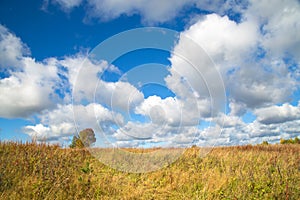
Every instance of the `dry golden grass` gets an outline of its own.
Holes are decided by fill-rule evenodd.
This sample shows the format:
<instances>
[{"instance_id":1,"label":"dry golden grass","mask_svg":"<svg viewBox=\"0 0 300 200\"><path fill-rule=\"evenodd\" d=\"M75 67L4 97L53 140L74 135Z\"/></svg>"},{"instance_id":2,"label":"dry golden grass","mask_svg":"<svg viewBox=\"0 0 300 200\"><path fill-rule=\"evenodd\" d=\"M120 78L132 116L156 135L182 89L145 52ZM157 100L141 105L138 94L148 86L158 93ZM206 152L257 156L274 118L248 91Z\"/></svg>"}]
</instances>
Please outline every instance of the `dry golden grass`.
<instances>
[{"instance_id":1,"label":"dry golden grass","mask_svg":"<svg viewBox=\"0 0 300 200\"><path fill-rule=\"evenodd\" d=\"M226 147L214 148L206 157L200 157L201 151L197 148L190 148L174 163L157 171L149 173L125 173L109 168L91 156L89 151L83 149L79 150L62 149L57 146L50 146L43 144L38 145L33 143L22 144L14 143L0 143L0 199L300 199L300 145L269 145ZM137 150L131 149L130 152L144 152L150 150Z\"/></svg>"}]
</instances>

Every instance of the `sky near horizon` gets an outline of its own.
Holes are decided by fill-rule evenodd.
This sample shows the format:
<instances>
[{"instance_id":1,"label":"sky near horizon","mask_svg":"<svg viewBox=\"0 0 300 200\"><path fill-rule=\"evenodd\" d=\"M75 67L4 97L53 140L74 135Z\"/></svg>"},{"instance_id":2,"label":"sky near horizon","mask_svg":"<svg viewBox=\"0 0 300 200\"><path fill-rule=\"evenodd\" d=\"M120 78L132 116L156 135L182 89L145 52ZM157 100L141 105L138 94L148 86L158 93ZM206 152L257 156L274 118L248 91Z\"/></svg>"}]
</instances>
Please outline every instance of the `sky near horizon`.
<instances>
[{"instance_id":1,"label":"sky near horizon","mask_svg":"<svg viewBox=\"0 0 300 200\"><path fill-rule=\"evenodd\" d=\"M210 145L233 145L256 144L265 141L276 143L282 138L293 138L300 135L300 20L300 2L296 0L218 0L214 1L184 0L127 0L35 0L31 1L1 0L0 5L0 140L29 141L33 139L67 146L78 131L87 128L94 128L97 140L96 146L136 147Z\"/></svg>"}]
</instances>

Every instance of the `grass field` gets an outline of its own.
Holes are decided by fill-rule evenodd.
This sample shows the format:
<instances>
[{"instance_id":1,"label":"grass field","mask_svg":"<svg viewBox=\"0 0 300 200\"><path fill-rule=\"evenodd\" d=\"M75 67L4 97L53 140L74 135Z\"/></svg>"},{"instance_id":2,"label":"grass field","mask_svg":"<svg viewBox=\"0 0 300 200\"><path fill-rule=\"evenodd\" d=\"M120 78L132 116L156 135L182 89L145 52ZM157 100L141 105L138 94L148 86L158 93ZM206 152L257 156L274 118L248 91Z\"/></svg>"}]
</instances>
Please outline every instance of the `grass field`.
<instances>
[{"instance_id":1,"label":"grass field","mask_svg":"<svg viewBox=\"0 0 300 200\"><path fill-rule=\"evenodd\" d=\"M36 144L32 143L24 144L1 142L0 147L0 199L300 199L300 145L268 145L225 147L214 148L207 156L200 158L199 153L199 148L190 148L175 162L163 169L148 173L125 173L109 168L90 155L89 151L82 149L63 149L57 146L50 146L43 144ZM130 151L139 151L133 149Z\"/></svg>"}]
</instances>

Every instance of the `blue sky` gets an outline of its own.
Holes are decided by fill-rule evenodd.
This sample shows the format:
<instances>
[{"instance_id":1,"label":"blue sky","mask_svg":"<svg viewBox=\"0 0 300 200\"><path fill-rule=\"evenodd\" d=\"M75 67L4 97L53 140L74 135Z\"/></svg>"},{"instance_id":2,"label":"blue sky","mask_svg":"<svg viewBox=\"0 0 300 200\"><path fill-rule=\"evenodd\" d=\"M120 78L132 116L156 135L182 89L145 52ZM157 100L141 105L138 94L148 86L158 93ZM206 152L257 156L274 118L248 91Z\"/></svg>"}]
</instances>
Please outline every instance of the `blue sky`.
<instances>
[{"instance_id":1,"label":"blue sky","mask_svg":"<svg viewBox=\"0 0 300 200\"><path fill-rule=\"evenodd\" d=\"M0 139L17 141L36 140L68 145L72 137L79 130L90 127L94 129L97 137L96 146L129 146L142 147L157 146L224 145L255 144L264 141L277 142L282 138L300 137L300 92L299 88L300 72L299 66L300 60L300 3L296 0L274 0L271 7L267 1L249 0L242 1L218 0L213 2L193 0L114 1L110 0L45 0L25 2L3 0L0 5ZM117 54L127 48L132 50L122 55ZM116 54L117 58L111 61L108 57ZM105 44L109 45L103 50Z\"/></svg>"}]
</instances>

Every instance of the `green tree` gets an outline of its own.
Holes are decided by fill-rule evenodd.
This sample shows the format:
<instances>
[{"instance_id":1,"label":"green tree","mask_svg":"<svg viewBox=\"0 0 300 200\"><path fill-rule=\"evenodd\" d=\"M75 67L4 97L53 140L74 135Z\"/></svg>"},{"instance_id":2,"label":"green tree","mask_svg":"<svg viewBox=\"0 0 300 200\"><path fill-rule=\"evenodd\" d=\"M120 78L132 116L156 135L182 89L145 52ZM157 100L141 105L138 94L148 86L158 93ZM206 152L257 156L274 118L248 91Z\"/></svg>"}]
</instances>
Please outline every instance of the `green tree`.
<instances>
[{"instance_id":1,"label":"green tree","mask_svg":"<svg viewBox=\"0 0 300 200\"><path fill-rule=\"evenodd\" d=\"M74 136L71 143L70 148L80 148L89 147L94 143L96 142L95 134L93 130L94 129L88 128L81 131L80 131L78 136Z\"/></svg>"},{"instance_id":2,"label":"green tree","mask_svg":"<svg viewBox=\"0 0 300 200\"><path fill-rule=\"evenodd\" d=\"M287 140L283 139L280 139L280 144L300 144L300 141L298 137L295 137L295 139L289 138L291 139L285 139Z\"/></svg>"},{"instance_id":3,"label":"green tree","mask_svg":"<svg viewBox=\"0 0 300 200\"><path fill-rule=\"evenodd\" d=\"M282 138L280 140L280 144L286 144L287 142L288 141Z\"/></svg>"},{"instance_id":4,"label":"green tree","mask_svg":"<svg viewBox=\"0 0 300 200\"><path fill-rule=\"evenodd\" d=\"M94 129L88 128L86 129L85 129L81 131L80 131L79 135L79 139L81 140L85 147L89 147L94 143L96 142L95 134L93 130Z\"/></svg>"}]
</instances>

